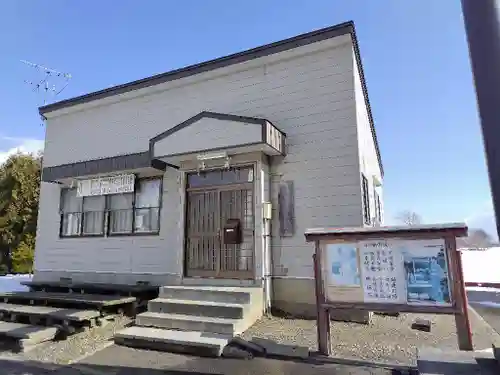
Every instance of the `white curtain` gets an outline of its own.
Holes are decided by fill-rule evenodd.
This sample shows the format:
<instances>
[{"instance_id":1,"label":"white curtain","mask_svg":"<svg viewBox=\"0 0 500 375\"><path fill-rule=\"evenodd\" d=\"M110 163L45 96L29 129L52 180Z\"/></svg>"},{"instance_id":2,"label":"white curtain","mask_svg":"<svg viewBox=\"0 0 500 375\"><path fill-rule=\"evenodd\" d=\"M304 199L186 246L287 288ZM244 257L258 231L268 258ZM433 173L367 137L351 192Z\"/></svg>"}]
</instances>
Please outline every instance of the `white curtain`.
<instances>
[{"instance_id":1,"label":"white curtain","mask_svg":"<svg viewBox=\"0 0 500 375\"><path fill-rule=\"evenodd\" d=\"M93 234L98 235L104 233L104 222L105 200L105 196L93 196L89 197L84 197L83 202L83 234Z\"/></svg>"},{"instance_id":2,"label":"white curtain","mask_svg":"<svg viewBox=\"0 0 500 375\"><path fill-rule=\"evenodd\" d=\"M110 195L110 214L109 218L110 222L110 233L132 233L133 203L133 194L131 193L129 194L116 194Z\"/></svg>"},{"instance_id":3,"label":"white curtain","mask_svg":"<svg viewBox=\"0 0 500 375\"><path fill-rule=\"evenodd\" d=\"M146 180L140 182L139 190L136 192L135 213L135 232L154 232L159 230L159 213L161 180Z\"/></svg>"},{"instance_id":4,"label":"white curtain","mask_svg":"<svg viewBox=\"0 0 500 375\"><path fill-rule=\"evenodd\" d=\"M77 189L64 189L62 192L61 206L62 218L62 225L61 236L70 236L79 235L80 233L82 214L81 215L82 205L82 198L77 197Z\"/></svg>"}]
</instances>

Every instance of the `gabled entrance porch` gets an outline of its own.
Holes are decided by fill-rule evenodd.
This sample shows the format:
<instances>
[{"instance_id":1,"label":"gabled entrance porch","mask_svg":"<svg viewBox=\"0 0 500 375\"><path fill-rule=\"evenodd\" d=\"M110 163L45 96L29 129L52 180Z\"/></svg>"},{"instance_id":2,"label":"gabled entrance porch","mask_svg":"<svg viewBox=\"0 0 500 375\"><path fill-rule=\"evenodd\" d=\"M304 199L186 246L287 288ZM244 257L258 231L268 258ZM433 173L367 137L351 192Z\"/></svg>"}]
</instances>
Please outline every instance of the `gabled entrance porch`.
<instances>
[{"instance_id":1,"label":"gabled entrance porch","mask_svg":"<svg viewBox=\"0 0 500 375\"><path fill-rule=\"evenodd\" d=\"M224 347L233 336L246 330L262 315L266 307L270 285L266 278L269 274L270 260L266 255L270 253L270 236L266 233L270 218L263 214L264 203L270 200L270 182L268 168L268 156L282 156L285 148L285 135L267 120L208 112L203 112L152 139L150 143L151 160L159 160L180 171L179 196L184 214L179 226L184 238L182 285L161 287L159 298L148 302L148 312L138 315L135 326L118 333L115 337L116 342L127 345L216 356L220 355Z\"/></svg>"}]
</instances>

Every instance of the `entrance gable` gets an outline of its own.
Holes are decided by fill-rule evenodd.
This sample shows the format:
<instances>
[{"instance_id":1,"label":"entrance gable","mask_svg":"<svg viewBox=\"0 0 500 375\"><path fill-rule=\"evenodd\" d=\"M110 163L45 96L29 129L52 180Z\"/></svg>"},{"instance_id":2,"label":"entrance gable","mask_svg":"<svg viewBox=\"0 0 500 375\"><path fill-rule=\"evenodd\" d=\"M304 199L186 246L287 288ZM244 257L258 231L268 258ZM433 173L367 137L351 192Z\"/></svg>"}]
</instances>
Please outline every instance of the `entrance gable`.
<instances>
[{"instance_id":1,"label":"entrance gable","mask_svg":"<svg viewBox=\"0 0 500 375\"><path fill-rule=\"evenodd\" d=\"M213 151L242 148L255 146L259 150L272 154L283 154L284 148L285 135L280 131L268 120L258 118L211 112L202 112L197 115L156 136L150 140L150 151L152 159L167 159L182 155Z\"/></svg>"}]
</instances>

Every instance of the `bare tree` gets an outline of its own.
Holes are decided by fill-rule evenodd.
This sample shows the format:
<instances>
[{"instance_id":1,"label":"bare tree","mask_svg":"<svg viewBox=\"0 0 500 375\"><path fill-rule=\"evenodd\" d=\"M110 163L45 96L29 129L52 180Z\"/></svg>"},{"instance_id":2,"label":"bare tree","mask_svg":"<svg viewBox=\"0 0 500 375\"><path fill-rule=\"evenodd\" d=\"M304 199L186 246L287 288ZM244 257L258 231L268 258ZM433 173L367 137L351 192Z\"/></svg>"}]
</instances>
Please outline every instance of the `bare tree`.
<instances>
[{"instance_id":1,"label":"bare tree","mask_svg":"<svg viewBox=\"0 0 500 375\"><path fill-rule=\"evenodd\" d=\"M405 210L400 212L397 216L397 220L405 224L405 225L412 226L421 224L422 222L421 216L419 215L415 212L409 210Z\"/></svg>"}]
</instances>

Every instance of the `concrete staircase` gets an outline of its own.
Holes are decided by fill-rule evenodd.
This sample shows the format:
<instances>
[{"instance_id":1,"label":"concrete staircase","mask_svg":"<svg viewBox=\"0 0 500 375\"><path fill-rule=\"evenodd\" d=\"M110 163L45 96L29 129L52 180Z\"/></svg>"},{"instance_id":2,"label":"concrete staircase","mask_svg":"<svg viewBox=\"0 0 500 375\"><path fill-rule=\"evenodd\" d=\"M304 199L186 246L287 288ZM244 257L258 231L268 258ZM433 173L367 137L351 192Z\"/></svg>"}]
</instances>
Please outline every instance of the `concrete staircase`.
<instances>
[{"instance_id":1,"label":"concrete staircase","mask_svg":"<svg viewBox=\"0 0 500 375\"><path fill-rule=\"evenodd\" d=\"M248 329L263 314L263 288L245 287L194 286L165 286L160 289L159 298L149 301L147 312L137 315L135 326L124 329L116 334L114 339L116 343L132 347L147 348L171 352L187 353L203 356L219 356L230 339Z\"/></svg>"}]
</instances>

